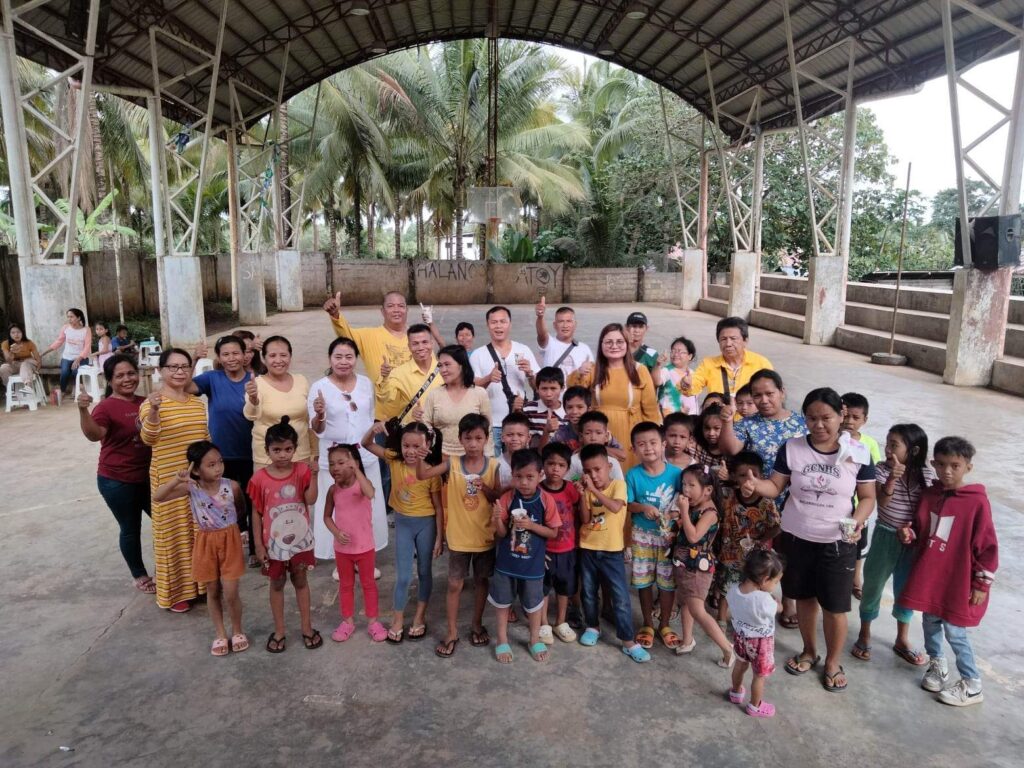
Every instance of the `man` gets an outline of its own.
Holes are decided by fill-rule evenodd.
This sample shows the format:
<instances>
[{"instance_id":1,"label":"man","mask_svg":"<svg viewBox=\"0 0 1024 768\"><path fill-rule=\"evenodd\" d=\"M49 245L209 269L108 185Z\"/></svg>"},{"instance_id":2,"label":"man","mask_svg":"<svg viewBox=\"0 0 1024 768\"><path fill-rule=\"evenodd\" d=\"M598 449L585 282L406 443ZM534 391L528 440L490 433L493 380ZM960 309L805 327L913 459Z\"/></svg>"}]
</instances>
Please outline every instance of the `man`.
<instances>
[{"instance_id":1,"label":"man","mask_svg":"<svg viewBox=\"0 0 1024 768\"><path fill-rule=\"evenodd\" d=\"M626 323L626 336L630 352L633 357L634 361L647 367L652 376L658 364L658 355L657 350L644 344L644 340L648 327L648 322L645 314L641 312L633 312L628 317Z\"/></svg>"},{"instance_id":2,"label":"man","mask_svg":"<svg viewBox=\"0 0 1024 768\"><path fill-rule=\"evenodd\" d=\"M407 331L408 310L405 298L400 293L393 291L385 294L380 311L384 321L382 325L366 328L353 328L340 310L341 292L326 301L322 308L331 316L332 325L337 335L349 337L355 341L368 376L372 382L377 383L383 370L392 370L410 359ZM377 419L381 418L378 407Z\"/></svg>"},{"instance_id":3,"label":"man","mask_svg":"<svg viewBox=\"0 0 1024 768\"><path fill-rule=\"evenodd\" d=\"M416 324L409 327L407 332L408 346L411 353L411 359L386 373L382 372L380 379L376 382L376 401L379 413L384 420L398 417L417 394L416 402L402 420L403 424L420 419L422 412L419 403L428 391L440 385L442 381L436 373L437 363L433 349L433 337L430 328L424 324Z\"/></svg>"},{"instance_id":4,"label":"man","mask_svg":"<svg viewBox=\"0 0 1024 768\"><path fill-rule=\"evenodd\" d=\"M486 321L491 343L475 350L470 357L476 385L486 389L490 399L492 432L497 456L501 454L501 423L511 410L520 410L525 399L528 384L532 388L534 381L534 373L539 367L531 350L526 345L510 340L511 312L506 306L494 306L486 312Z\"/></svg>"},{"instance_id":5,"label":"man","mask_svg":"<svg viewBox=\"0 0 1024 768\"><path fill-rule=\"evenodd\" d=\"M538 348L542 353L542 367L560 367L566 378L594 358L591 348L586 344L575 341L574 336L577 326L574 309L564 305L556 311L553 326L555 333L554 339L549 335L546 324L546 297L542 296L536 306L536 328Z\"/></svg>"}]
</instances>

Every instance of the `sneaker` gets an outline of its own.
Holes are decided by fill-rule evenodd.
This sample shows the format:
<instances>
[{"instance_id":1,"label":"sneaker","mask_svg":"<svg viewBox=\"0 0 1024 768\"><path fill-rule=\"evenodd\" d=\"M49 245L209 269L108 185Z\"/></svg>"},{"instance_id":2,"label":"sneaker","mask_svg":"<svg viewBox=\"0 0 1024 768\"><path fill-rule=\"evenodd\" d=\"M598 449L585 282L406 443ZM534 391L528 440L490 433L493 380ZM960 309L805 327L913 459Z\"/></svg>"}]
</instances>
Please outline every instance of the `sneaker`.
<instances>
[{"instance_id":1,"label":"sneaker","mask_svg":"<svg viewBox=\"0 0 1024 768\"><path fill-rule=\"evenodd\" d=\"M942 703L953 706L962 707L969 706L983 702L984 696L979 684L976 692L972 693L969 689L966 679L962 679L953 685L940 691L937 699Z\"/></svg>"},{"instance_id":2,"label":"sneaker","mask_svg":"<svg viewBox=\"0 0 1024 768\"><path fill-rule=\"evenodd\" d=\"M540 627L539 634L539 638L541 642L547 645L550 645L554 644L554 637L552 627L546 624Z\"/></svg>"},{"instance_id":3,"label":"sneaker","mask_svg":"<svg viewBox=\"0 0 1024 768\"><path fill-rule=\"evenodd\" d=\"M921 683L921 687L926 690L932 692L938 692L942 691L949 677L947 662L944 657L931 657L928 666Z\"/></svg>"}]
</instances>

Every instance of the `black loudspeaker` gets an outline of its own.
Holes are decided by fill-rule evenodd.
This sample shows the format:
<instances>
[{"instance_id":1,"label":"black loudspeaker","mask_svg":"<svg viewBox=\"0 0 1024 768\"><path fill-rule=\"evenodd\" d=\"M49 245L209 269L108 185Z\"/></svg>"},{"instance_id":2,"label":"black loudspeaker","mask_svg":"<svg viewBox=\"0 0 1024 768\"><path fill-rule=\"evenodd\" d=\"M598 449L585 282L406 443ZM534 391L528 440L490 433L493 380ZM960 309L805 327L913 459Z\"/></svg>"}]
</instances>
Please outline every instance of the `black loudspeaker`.
<instances>
[{"instance_id":1,"label":"black loudspeaker","mask_svg":"<svg viewBox=\"0 0 1024 768\"><path fill-rule=\"evenodd\" d=\"M1015 267L1020 265L1021 251L1021 214L1004 216L977 217L970 222L969 232L972 267L983 270L994 270L1004 267ZM959 217L955 229L955 250L954 265L965 266L961 244L962 231Z\"/></svg>"}]
</instances>

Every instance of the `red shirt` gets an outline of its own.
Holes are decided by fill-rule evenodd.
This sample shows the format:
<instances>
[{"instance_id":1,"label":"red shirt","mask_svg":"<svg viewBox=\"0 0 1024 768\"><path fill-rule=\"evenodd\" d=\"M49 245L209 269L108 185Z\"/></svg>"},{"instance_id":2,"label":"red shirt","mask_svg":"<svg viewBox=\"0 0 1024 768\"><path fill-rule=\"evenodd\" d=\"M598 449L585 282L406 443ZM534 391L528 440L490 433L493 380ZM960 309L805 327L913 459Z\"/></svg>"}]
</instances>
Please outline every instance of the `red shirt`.
<instances>
[{"instance_id":1,"label":"red shirt","mask_svg":"<svg viewBox=\"0 0 1024 768\"><path fill-rule=\"evenodd\" d=\"M541 483L541 489L554 500L556 509L560 519L560 526L554 539L548 540L546 550L549 554L570 552L576 548L576 532L577 514L580 498L579 492L574 484L569 482L564 482L562 489L556 492Z\"/></svg>"},{"instance_id":2,"label":"red shirt","mask_svg":"<svg viewBox=\"0 0 1024 768\"><path fill-rule=\"evenodd\" d=\"M311 470L306 462L295 462L292 466L292 471L287 477L279 479L271 476L266 468L260 469L249 482L247 492L252 501L254 511L261 515L263 543L271 560L286 561L296 555L313 549L314 534L304 496L311 482Z\"/></svg>"},{"instance_id":3,"label":"red shirt","mask_svg":"<svg viewBox=\"0 0 1024 768\"><path fill-rule=\"evenodd\" d=\"M141 403L146 399L141 396L134 396L130 401L111 396L101 401L93 410L92 417L96 424L106 429L106 435L101 442L97 474L102 477L125 483L147 483L152 450L141 441L137 422Z\"/></svg>"},{"instance_id":4,"label":"red shirt","mask_svg":"<svg viewBox=\"0 0 1024 768\"><path fill-rule=\"evenodd\" d=\"M916 535L916 558L910 575L897 601L900 606L929 613L960 627L978 626L987 608L988 596L980 605L972 606L969 602L972 590L988 592L998 565L998 545L988 499L983 485L971 484L949 492L937 484L923 491L913 522L913 528Z\"/></svg>"}]
</instances>

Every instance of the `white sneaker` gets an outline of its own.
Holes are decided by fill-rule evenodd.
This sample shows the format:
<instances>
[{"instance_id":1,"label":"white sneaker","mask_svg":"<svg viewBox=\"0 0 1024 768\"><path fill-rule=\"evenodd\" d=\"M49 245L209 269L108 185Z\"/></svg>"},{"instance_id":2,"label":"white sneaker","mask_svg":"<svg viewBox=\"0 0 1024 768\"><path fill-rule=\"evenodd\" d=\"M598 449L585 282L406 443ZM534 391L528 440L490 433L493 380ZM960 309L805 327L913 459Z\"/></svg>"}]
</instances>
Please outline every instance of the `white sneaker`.
<instances>
[{"instance_id":1,"label":"white sneaker","mask_svg":"<svg viewBox=\"0 0 1024 768\"><path fill-rule=\"evenodd\" d=\"M981 703L984 699L983 693L979 685L977 691L973 693L970 692L966 679L962 679L953 685L940 691L937 699L942 703L953 706L963 707Z\"/></svg>"},{"instance_id":2,"label":"white sneaker","mask_svg":"<svg viewBox=\"0 0 1024 768\"><path fill-rule=\"evenodd\" d=\"M552 627L549 625L545 624L540 627L539 634L539 638L541 642L547 645L551 645L554 644L554 637Z\"/></svg>"},{"instance_id":3,"label":"white sneaker","mask_svg":"<svg viewBox=\"0 0 1024 768\"><path fill-rule=\"evenodd\" d=\"M927 669L921 682L921 687L926 690L932 692L938 692L942 691L949 678L947 662L944 657L931 657Z\"/></svg>"}]
</instances>

